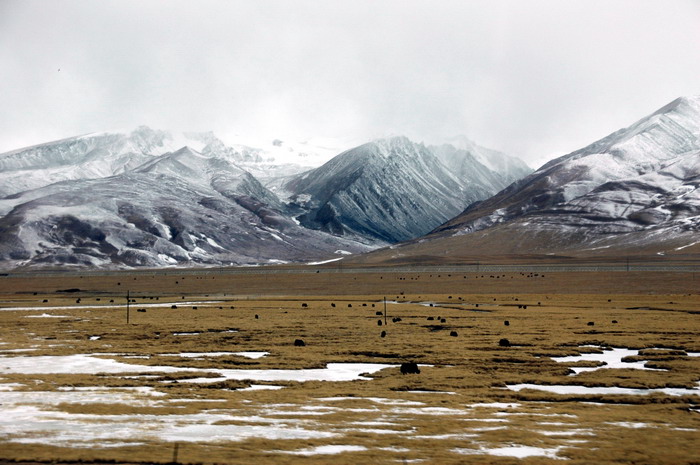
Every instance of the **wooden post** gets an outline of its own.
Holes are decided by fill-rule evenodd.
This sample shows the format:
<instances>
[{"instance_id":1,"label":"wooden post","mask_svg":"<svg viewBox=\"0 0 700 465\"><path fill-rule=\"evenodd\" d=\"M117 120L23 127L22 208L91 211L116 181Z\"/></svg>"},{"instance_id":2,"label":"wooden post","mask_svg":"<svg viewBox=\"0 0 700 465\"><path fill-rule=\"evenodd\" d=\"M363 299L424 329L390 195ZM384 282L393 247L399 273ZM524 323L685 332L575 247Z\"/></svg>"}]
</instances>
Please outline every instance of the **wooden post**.
<instances>
[{"instance_id":1,"label":"wooden post","mask_svg":"<svg viewBox=\"0 0 700 465\"><path fill-rule=\"evenodd\" d=\"M177 443L174 444L173 457L172 463L178 463L178 459L179 443L175 442Z\"/></svg>"},{"instance_id":2,"label":"wooden post","mask_svg":"<svg viewBox=\"0 0 700 465\"><path fill-rule=\"evenodd\" d=\"M130 310L130 291L127 291L127 299L126 316L126 320L127 324L129 324Z\"/></svg>"},{"instance_id":3,"label":"wooden post","mask_svg":"<svg viewBox=\"0 0 700 465\"><path fill-rule=\"evenodd\" d=\"M387 323L387 309L386 300L386 296L384 296L384 324L386 327Z\"/></svg>"}]
</instances>

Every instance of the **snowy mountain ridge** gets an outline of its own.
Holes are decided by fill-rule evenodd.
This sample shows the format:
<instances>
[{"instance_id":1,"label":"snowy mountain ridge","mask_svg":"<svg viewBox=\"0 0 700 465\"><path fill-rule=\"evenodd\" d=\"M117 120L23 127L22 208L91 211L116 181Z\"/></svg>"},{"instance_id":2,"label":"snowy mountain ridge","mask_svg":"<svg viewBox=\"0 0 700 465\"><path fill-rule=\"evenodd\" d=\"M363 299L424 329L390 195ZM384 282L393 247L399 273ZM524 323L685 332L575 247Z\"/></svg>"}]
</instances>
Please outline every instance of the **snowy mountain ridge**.
<instances>
[{"instance_id":1,"label":"snowy mountain ridge","mask_svg":"<svg viewBox=\"0 0 700 465\"><path fill-rule=\"evenodd\" d=\"M627 237L627 246L650 244L664 236L682 250L689 244L700 242L697 235L700 230L700 96L679 98L648 116L581 149L551 161L535 172L508 187L490 199L472 206L434 231L436 237L448 235L494 234L496 230L511 234L526 227L533 242L540 232L540 237L557 235L556 242L541 240L530 245L531 250L609 247L623 237Z\"/></svg>"},{"instance_id":2,"label":"snowy mountain ridge","mask_svg":"<svg viewBox=\"0 0 700 465\"><path fill-rule=\"evenodd\" d=\"M435 224L443 222L462 211L468 204L487 198L505 185L503 177L480 164L468 152L458 153L454 148L452 158L460 163L468 164L470 169L454 172L441 159L437 152L421 144L414 143L405 137L393 137L386 139L379 139L344 152L319 168L291 178L284 186L291 200L307 212L297 217L305 226L339 234L350 232L388 242L397 242L410 239L429 232Z\"/></svg>"},{"instance_id":3,"label":"snowy mountain ridge","mask_svg":"<svg viewBox=\"0 0 700 465\"><path fill-rule=\"evenodd\" d=\"M471 198L463 193L467 180L457 179L429 149L404 137L376 141L344 152L313 171L300 164L276 164L275 158L321 160L326 154L308 156L276 139L270 151L241 145L229 146L211 133L173 133L141 127L131 132L90 134L0 154L0 260L3 266L67 266L111 267L277 263L323 259L336 253L356 253L428 231L465 207L464 203L488 196L488 192L471 189ZM295 195L292 202L281 188L296 179L316 180L315 193L327 192L326 208L308 194ZM338 192L338 185L352 186L357 180L349 170L369 173L348 192Z\"/></svg>"}]
</instances>

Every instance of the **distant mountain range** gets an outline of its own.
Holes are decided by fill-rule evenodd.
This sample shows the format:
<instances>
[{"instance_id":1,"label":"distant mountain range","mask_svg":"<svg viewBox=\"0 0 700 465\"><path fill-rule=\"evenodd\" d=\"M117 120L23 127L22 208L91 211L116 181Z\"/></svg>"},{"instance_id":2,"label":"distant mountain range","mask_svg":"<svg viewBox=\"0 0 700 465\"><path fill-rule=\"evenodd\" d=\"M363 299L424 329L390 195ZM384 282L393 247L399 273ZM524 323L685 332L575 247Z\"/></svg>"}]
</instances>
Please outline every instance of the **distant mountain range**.
<instances>
[{"instance_id":1,"label":"distant mountain range","mask_svg":"<svg viewBox=\"0 0 700 465\"><path fill-rule=\"evenodd\" d=\"M277 139L263 149L241 145L227 145L210 133L177 134L141 127L131 132L90 134L0 154L0 264L1 268L74 266L104 268L287 263L339 258L424 234L455 215L476 200L487 198L511 181L532 171L520 160L470 143L470 147L427 147L401 137L375 141L347 151L309 172L310 166L330 157L327 148L308 144L288 144Z\"/></svg>"},{"instance_id":2,"label":"distant mountain range","mask_svg":"<svg viewBox=\"0 0 700 465\"><path fill-rule=\"evenodd\" d=\"M637 122L581 149L551 161L533 173L514 183L490 198L472 204L463 212L419 239L371 254L370 261L408 261L421 260L475 257L482 255L550 254L588 256L635 254L651 256L700 254L700 97L685 97L676 100Z\"/></svg>"},{"instance_id":3,"label":"distant mountain range","mask_svg":"<svg viewBox=\"0 0 700 465\"><path fill-rule=\"evenodd\" d=\"M26 267L85 267L102 268L245 265L338 260L354 254L353 262L403 263L465 261L476 257L549 256L669 255L698 256L700 246L700 97L679 98L648 116L588 146L554 160L533 172L520 160L459 138L440 145L424 145L400 136L372 141L333 156L329 148L309 142L296 145L276 139L261 149L241 144L227 145L210 133L176 134L142 127L130 132L102 133L76 137L0 154L0 267L7 269Z\"/></svg>"}]
</instances>

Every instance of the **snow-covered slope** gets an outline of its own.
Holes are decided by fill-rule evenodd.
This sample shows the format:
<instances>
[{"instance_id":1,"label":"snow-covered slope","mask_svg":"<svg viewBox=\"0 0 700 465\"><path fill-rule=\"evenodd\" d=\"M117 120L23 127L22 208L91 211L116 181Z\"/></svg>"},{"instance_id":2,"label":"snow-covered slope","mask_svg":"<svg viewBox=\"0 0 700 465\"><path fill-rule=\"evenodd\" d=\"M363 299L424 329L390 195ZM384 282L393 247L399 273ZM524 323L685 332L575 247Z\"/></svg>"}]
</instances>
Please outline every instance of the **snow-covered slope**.
<instances>
[{"instance_id":1,"label":"snow-covered slope","mask_svg":"<svg viewBox=\"0 0 700 465\"><path fill-rule=\"evenodd\" d=\"M521 179L533 171L521 159L501 152L480 146L464 136L456 136L445 141L446 143L436 146L437 152L443 162L447 165L462 169L460 160L468 156L498 175L504 187L517 180ZM450 146L456 149L456 153L461 156L454 157L455 152L449 150Z\"/></svg>"},{"instance_id":2,"label":"snow-covered slope","mask_svg":"<svg viewBox=\"0 0 700 465\"><path fill-rule=\"evenodd\" d=\"M276 139L256 147L240 143L226 144L210 132L198 133L192 132L180 133L157 130L142 126L132 131L116 131L90 134L47 143L0 154L0 198L28 190L42 187L59 181L102 178L128 172L157 157L187 147L208 157L214 157L227 160L244 169L266 184L275 178L303 172L321 165L339 152L334 152L334 140L312 140L292 145Z\"/></svg>"},{"instance_id":3,"label":"snow-covered slope","mask_svg":"<svg viewBox=\"0 0 700 465\"><path fill-rule=\"evenodd\" d=\"M525 234L531 239L518 241L518 247L528 247L531 252L548 250L583 249L593 250L614 245L614 239L633 234L627 242L628 247L644 247L667 240L681 250L686 244L700 243L700 96L677 99L650 115L584 148L550 162L529 176L515 183L488 200L472 206L460 215L436 229L432 237L467 235L481 231L486 234L494 228L494 248L507 243L502 238L503 234ZM544 232L549 239L542 239Z\"/></svg>"},{"instance_id":4,"label":"snow-covered slope","mask_svg":"<svg viewBox=\"0 0 700 465\"><path fill-rule=\"evenodd\" d=\"M130 171L152 158L188 145L201 150L205 144L182 135L177 135L144 127L140 127L129 133L115 132L91 134L43 144L6 153L0 155L0 197L41 187L57 182L68 180L101 178Z\"/></svg>"},{"instance_id":5,"label":"snow-covered slope","mask_svg":"<svg viewBox=\"0 0 700 465\"><path fill-rule=\"evenodd\" d=\"M435 151L401 136L368 143L344 152L319 168L291 179L284 187L291 194L289 198L307 212L297 218L305 225L338 234L354 234L371 237L388 242L398 242L422 235L461 211L472 202L488 197L506 184L503 178L476 161L469 153L445 146L439 152L456 165L463 166L458 170L441 162Z\"/></svg>"}]
</instances>

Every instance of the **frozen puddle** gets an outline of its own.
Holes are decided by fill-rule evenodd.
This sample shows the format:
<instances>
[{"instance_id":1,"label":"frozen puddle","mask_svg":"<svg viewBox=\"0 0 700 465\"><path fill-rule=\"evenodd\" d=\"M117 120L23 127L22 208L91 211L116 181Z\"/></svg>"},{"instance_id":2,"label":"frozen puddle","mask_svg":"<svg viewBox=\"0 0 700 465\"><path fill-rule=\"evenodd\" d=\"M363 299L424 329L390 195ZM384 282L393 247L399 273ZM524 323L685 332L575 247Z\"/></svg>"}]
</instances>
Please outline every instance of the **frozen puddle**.
<instances>
[{"instance_id":1,"label":"frozen puddle","mask_svg":"<svg viewBox=\"0 0 700 465\"><path fill-rule=\"evenodd\" d=\"M608 349L597 347L603 349L602 353L586 353L575 356L553 357L552 360L561 363L574 363L582 361L603 363L603 365L596 367L572 367L571 370L576 374L593 371L600 369L637 369L642 370L667 371L663 370L650 368L645 367L646 361L632 362L623 362L624 357L639 356L639 351L625 348L616 348Z\"/></svg>"},{"instance_id":2,"label":"frozen puddle","mask_svg":"<svg viewBox=\"0 0 700 465\"><path fill-rule=\"evenodd\" d=\"M244 370L228 369L204 369L169 366L134 365L97 356L105 354L78 354L66 356L18 356L14 357L0 356L0 374L55 374L142 373L163 372L167 373L180 372L193 372L218 374L220 377L188 379L179 382L210 383L228 380L283 381L346 381L371 379L361 375L366 373L370 374L396 365L361 363L329 363L325 368L315 369L248 369Z\"/></svg>"},{"instance_id":3,"label":"frozen puddle","mask_svg":"<svg viewBox=\"0 0 700 465\"><path fill-rule=\"evenodd\" d=\"M700 395L700 382L697 387L692 389L680 388L637 389L633 388L609 387L590 387L579 385L550 385L522 384L508 385L507 388L516 392L525 389L529 389L543 391L557 394L572 395L605 395L609 394L616 395L648 395L654 393L661 393L673 396L694 395Z\"/></svg>"}]
</instances>

